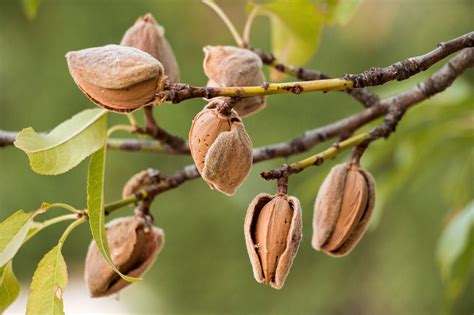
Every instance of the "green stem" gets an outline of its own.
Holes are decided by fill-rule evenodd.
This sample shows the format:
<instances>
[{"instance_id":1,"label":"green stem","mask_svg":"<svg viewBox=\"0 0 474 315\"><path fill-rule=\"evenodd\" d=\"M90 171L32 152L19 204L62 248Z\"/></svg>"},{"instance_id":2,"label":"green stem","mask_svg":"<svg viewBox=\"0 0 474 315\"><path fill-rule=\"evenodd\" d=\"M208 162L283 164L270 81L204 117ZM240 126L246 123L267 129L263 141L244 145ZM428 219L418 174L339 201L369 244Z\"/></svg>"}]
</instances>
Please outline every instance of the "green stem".
<instances>
[{"instance_id":1,"label":"green stem","mask_svg":"<svg viewBox=\"0 0 474 315\"><path fill-rule=\"evenodd\" d=\"M357 146L368 140L374 140L378 138L367 132L365 132L360 134L353 136L343 141L338 143L323 151L317 154L297 162L289 164L285 168L289 174L297 173L311 166L318 166L325 162L325 161L335 157L340 153L349 149ZM261 173L261 176L266 179L274 179L278 177L277 175L275 178L273 171L266 171Z\"/></svg>"},{"instance_id":2,"label":"green stem","mask_svg":"<svg viewBox=\"0 0 474 315\"><path fill-rule=\"evenodd\" d=\"M134 127L133 126L125 125L116 125L110 128L109 129L107 134L109 138L114 132L121 131L125 131L131 133L134 131Z\"/></svg>"},{"instance_id":3,"label":"green stem","mask_svg":"<svg viewBox=\"0 0 474 315\"><path fill-rule=\"evenodd\" d=\"M25 243L39 232L48 227L57 223L63 222L64 221L77 219L77 215L75 214L66 214L68 215L64 215L56 217L52 219L47 220L43 222L39 222L36 224L36 228L33 232L29 233L23 242L24 243Z\"/></svg>"},{"instance_id":4,"label":"green stem","mask_svg":"<svg viewBox=\"0 0 474 315\"><path fill-rule=\"evenodd\" d=\"M111 213L116 210L126 206L137 202L138 200L136 195L132 195L128 197L120 200L119 200L109 203L104 206L104 211L107 215Z\"/></svg>"},{"instance_id":5,"label":"green stem","mask_svg":"<svg viewBox=\"0 0 474 315\"><path fill-rule=\"evenodd\" d=\"M351 89L353 86L353 82L348 80L340 79L328 79L324 80L319 80L295 82L279 83L270 83L266 85L260 86L234 87L218 87L219 92L217 96L239 96L243 97L267 95L291 93L297 94L310 92L321 91L325 92L329 91Z\"/></svg>"},{"instance_id":6,"label":"green stem","mask_svg":"<svg viewBox=\"0 0 474 315\"><path fill-rule=\"evenodd\" d=\"M76 214L82 213L82 210L77 209L67 204L63 203L52 203L47 206L46 209L56 208L60 208L68 210Z\"/></svg>"},{"instance_id":7,"label":"green stem","mask_svg":"<svg viewBox=\"0 0 474 315\"><path fill-rule=\"evenodd\" d=\"M87 221L87 217L85 216L83 216L72 223L68 226L59 240L58 244L61 248L67 238L74 229L81 224Z\"/></svg>"},{"instance_id":8,"label":"green stem","mask_svg":"<svg viewBox=\"0 0 474 315\"><path fill-rule=\"evenodd\" d=\"M243 47L243 43L244 43L240 35L233 24L224 12L214 1L215 0L203 0L202 2L212 8L219 16L226 25L234 38L238 47Z\"/></svg>"}]
</instances>

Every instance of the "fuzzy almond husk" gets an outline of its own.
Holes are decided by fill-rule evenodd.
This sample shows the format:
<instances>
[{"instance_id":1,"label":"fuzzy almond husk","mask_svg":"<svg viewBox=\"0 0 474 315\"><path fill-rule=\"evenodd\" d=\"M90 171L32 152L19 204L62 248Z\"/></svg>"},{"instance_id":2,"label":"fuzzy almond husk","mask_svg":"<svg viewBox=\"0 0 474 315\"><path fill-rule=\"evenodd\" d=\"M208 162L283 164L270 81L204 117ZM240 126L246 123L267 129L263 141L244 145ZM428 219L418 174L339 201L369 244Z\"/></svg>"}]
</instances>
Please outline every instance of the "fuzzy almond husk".
<instances>
[{"instance_id":1,"label":"fuzzy almond husk","mask_svg":"<svg viewBox=\"0 0 474 315\"><path fill-rule=\"evenodd\" d=\"M69 52L66 55L69 71L78 87L96 104L115 112L129 112L154 102L156 91L160 90L164 82L164 69L160 62L147 53L135 48L116 45L109 45L98 47Z\"/></svg>"},{"instance_id":2,"label":"fuzzy almond husk","mask_svg":"<svg viewBox=\"0 0 474 315\"><path fill-rule=\"evenodd\" d=\"M157 23L153 16L149 12L147 14L138 18L134 25L127 30L121 41L121 45L125 46L134 47L146 52L161 62L164 68L164 72L170 82L179 82L179 67L172 49L165 36L165 31L163 27Z\"/></svg>"},{"instance_id":3,"label":"fuzzy almond husk","mask_svg":"<svg viewBox=\"0 0 474 315\"><path fill-rule=\"evenodd\" d=\"M375 201L375 188L374 181L368 172L358 166L349 164L341 164L333 167L323 183L318 193L315 203L313 222L313 235L312 244L315 249L323 251L332 256L343 256L349 253L353 249L360 239L365 231L373 209Z\"/></svg>"},{"instance_id":4,"label":"fuzzy almond husk","mask_svg":"<svg viewBox=\"0 0 474 315\"><path fill-rule=\"evenodd\" d=\"M113 263L123 274L133 277L140 277L149 269L156 259L164 244L164 233L160 228L146 226L143 219L135 217L125 217L116 219L106 225L106 230L109 247ZM95 241L92 241L89 247L86 259L85 270L85 280L89 290L91 297L101 297L111 295L119 291L131 283L124 280L108 266L98 249Z\"/></svg>"},{"instance_id":5,"label":"fuzzy almond husk","mask_svg":"<svg viewBox=\"0 0 474 315\"><path fill-rule=\"evenodd\" d=\"M269 284L276 289L282 288L283 286L299 247L302 236L302 221L301 206L298 199L292 196L280 195L273 196L266 193L261 193L253 199L248 208L245 220L244 229L246 245L256 282Z\"/></svg>"},{"instance_id":6,"label":"fuzzy almond husk","mask_svg":"<svg viewBox=\"0 0 474 315\"><path fill-rule=\"evenodd\" d=\"M224 116L217 111L216 104L219 100L213 100L199 113L196 116L192 124L189 135L189 143L192 157L202 177L209 185L212 189L216 189L227 195L233 195L237 189L243 182L250 172L253 158L252 143L236 111L232 110L230 116Z\"/></svg>"},{"instance_id":7,"label":"fuzzy almond husk","mask_svg":"<svg viewBox=\"0 0 474 315\"><path fill-rule=\"evenodd\" d=\"M209 80L207 85L213 87L250 86L257 86L262 85L265 79L262 70L262 61L256 54L249 50L230 46L206 46L203 49L205 55L203 65L204 71ZM255 113L265 108L266 104L266 98L262 96L245 97L235 104L234 108L238 113L242 117Z\"/></svg>"}]
</instances>

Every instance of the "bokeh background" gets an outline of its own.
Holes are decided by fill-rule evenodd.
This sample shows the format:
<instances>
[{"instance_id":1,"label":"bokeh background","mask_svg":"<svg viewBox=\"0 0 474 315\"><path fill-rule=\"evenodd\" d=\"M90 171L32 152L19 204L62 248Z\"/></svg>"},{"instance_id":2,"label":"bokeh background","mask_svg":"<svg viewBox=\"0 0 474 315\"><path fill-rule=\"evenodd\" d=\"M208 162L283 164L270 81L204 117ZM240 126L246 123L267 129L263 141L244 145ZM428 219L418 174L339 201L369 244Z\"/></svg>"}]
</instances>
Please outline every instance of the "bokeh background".
<instances>
[{"instance_id":1,"label":"bokeh background","mask_svg":"<svg viewBox=\"0 0 474 315\"><path fill-rule=\"evenodd\" d=\"M331 166L347 158L347 153L333 161L291 177L289 193L300 198L303 208L304 234L300 249L284 288L279 291L257 284L253 278L244 243L243 222L247 205L258 192L274 192L274 184L259 179L258 172L281 165L286 160L280 159L257 164L248 179L235 196L230 198L209 189L203 181L196 180L159 196L152 206L157 225L166 231L166 246L144 280L123 291L119 299L90 300L82 280L83 262L91 236L85 224L69 237L64 249L71 284L65 295L66 313L188 314L437 314L443 310L444 288L436 259L436 246L443 228L453 214L473 200L473 134L474 74L469 71L446 92L433 98L409 112L400 124L397 133L388 140L374 143L361 162L377 178L378 206L372 227L357 248L347 257L335 259L313 250L310 246L312 209L319 185ZM234 44L231 36L214 12L196 0L124 0L108 1L86 0L43 0L36 19L28 20L22 10L21 1L1 0L0 5L0 129L15 130L30 126L39 131L48 130L80 111L94 106L77 88L68 73L64 56L67 51L119 42L123 33L141 15L150 11L163 26L180 64L182 82L203 86L207 81L202 69L202 46L207 45ZM363 71L372 66L383 66L433 49L437 43L473 31L474 2L470 0L381 0L365 0L347 25L324 28L320 48L307 66L336 76ZM361 105L343 93L271 96L266 110L246 119L245 125L256 147L288 139L361 110ZM0 149L0 220L19 209L34 210L43 202L65 202L84 208L86 201L86 162L62 176L40 176L30 170L26 154L13 147ZM189 157L110 151L108 155L106 186L107 202L120 198L122 185L136 172L153 166L167 175L192 162ZM14 313L23 310L30 280L38 261L57 241L65 226L60 224L42 232L25 246L14 260L14 269L23 287L23 299L9 310ZM159 123L173 133L186 137L192 119L204 104L203 100L193 100L179 105L162 105L155 113ZM270 52L269 20L261 16L254 24L251 45ZM452 311L456 314L471 314L474 310L474 280L469 278ZM245 20L245 1L221 0L221 6L241 30ZM392 82L372 90L383 95L389 95L420 82L440 66L404 82ZM323 149L331 143L324 143L305 154L288 158L293 161ZM126 122L122 115L110 115L109 123ZM133 208L119 210L114 216L131 215Z\"/></svg>"}]
</instances>

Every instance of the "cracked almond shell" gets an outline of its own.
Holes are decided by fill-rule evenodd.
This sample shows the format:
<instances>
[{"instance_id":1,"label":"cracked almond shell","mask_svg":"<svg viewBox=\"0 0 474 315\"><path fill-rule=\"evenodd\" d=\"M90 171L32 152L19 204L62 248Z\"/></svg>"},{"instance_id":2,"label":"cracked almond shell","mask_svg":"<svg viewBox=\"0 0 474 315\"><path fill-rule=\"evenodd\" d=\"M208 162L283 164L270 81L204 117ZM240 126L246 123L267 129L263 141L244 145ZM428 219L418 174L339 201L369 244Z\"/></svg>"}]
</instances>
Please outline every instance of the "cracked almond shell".
<instances>
[{"instance_id":1,"label":"cracked almond shell","mask_svg":"<svg viewBox=\"0 0 474 315\"><path fill-rule=\"evenodd\" d=\"M257 86L262 85L265 79L262 70L262 61L256 54L249 50L230 46L206 46L203 50L205 54L203 65L204 71L209 80L207 85L213 87L251 86ZM234 108L238 113L242 117L255 113L265 108L267 99L263 96L254 96L243 98L234 105Z\"/></svg>"},{"instance_id":2,"label":"cracked almond shell","mask_svg":"<svg viewBox=\"0 0 474 315\"><path fill-rule=\"evenodd\" d=\"M150 268L156 259L164 244L164 235L163 230L146 225L143 219L136 217L124 217L113 220L106 225L106 232L112 261L119 271L128 276L135 277L140 277ZM91 297L101 297L111 295L119 291L131 283L123 279L108 266L98 249L95 241L92 241L89 247L86 259L85 268L85 280L89 290Z\"/></svg>"},{"instance_id":3,"label":"cracked almond shell","mask_svg":"<svg viewBox=\"0 0 474 315\"><path fill-rule=\"evenodd\" d=\"M302 238L302 219L301 206L299 200L295 197L284 195L279 195L273 196L266 193L261 193L253 199L248 208L245 220L244 229L246 245L253 271L254 276L257 282L269 284L274 288L279 289L283 286L299 247L300 242Z\"/></svg>"},{"instance_id":4,"label":"cracked almond shell","mask_svg":"<svg viewBox=\"0 0 474 315\"><path fill-rule=\"evenodd\" d=\"M373 178L368 172L357 165L347 163L338 165L332 168L330 172L322 184L315 202L313 222L313 232L312 245L316 250L320 250L332 256L342 256L346 255L357 245L367 228L375 203L375 183Z\"/></svg>"},{"instance_id":5,"label":"cracked almond shell","mask_svg":"<svg viewBox=\"0 0 474 315\"><path fill-rule=\"evenodd\" d=\"M225 116L218 112L216 105L222 100L215 99L211 101L202 111L197 114L193 121L189 134L189 144L192 157L201 176L209 185L212 189L216 189L227 195L233 195L248 175L251 169L253 156L252 149L252 143L239 116L236 111L232 110L230 116Z\"/></svg>"},{"instance_id":6,"label":"cracked almond shell","mask_svg":"<svg viewBox=\"0 0 474 315\"><path fill-rule=\"evenodd\" d=\"M179 82L179 67L172 49L165 36L165 31L163 27L159 25L150 13L138 18L134 25L127 30L121 41L121 45L137 48L149 54L158 60L162 64L168 80L172 82Z\"/></svg>"},{"instance_id":7,"label":"cracked almond shell","mask_svg":"<svg viewBox=\"0 0 474 315\"><path fill-rule=\"evenodd\" d=\"M65 55L70 73L78 87L96 104L112 111L119 112L129 112L150 104L154 103L156 98L156 92L160 90L164 82L164 70L160 62L147 53L135 48L116 45L105 46L69 52Z\"/></svg>"}]
</instances>

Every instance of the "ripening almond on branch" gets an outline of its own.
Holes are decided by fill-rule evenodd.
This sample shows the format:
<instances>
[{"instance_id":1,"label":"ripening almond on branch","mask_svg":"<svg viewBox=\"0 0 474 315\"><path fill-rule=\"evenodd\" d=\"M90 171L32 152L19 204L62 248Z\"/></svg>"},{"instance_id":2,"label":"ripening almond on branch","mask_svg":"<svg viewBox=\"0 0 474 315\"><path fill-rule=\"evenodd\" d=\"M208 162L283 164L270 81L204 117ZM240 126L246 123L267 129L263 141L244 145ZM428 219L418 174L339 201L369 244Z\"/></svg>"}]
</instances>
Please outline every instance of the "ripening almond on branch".
<instances>
[{"instance_id":1,"label":"ripening almond on branch","mask_svg":"<svg viewBox=\"0 0 474 315\"><path fill-rule=\"evenodd\" d=\"M145 15L138 18L134 25L127 30L121 41L121 45L137 48L149 54L158 60L163 65L165 74L170 82L179 82L179 68L173 51L165 36L165 28L159 25L150 13Z\"/></svg>"},{"instance_id":2,"label":"ripening almond on branch","mask_svg":"<svg viewBox=\"0 0 474 315\"><path fill-rule=\"evenodd\" d=\"M69 71L76 84L89 99L98 105L112 111L119 112L129 112L154 103L156 99L156 92L161 90L165 81L164 69L159 61L147 53L135 48L116 45L108 45L104 46L68 52L66 56Z\"/></svg>"},{"instance_id":3,"label":"ripening almond on branch","mask_svg":"<svg viewBox=\"0 0 474 315\"><path fill-rule=\"evenodd\" d=\"M230 46L206 46L203 50L205 54L203 65L204 71L209 80L207 85L213 87L227 87L250 86L258 86L263 84L265 79L262 70L262 62L259 56L249 50ZM238 114L242 117L255 113L263 109L266 105L266 100L264 96L254 96L244 98L237 102L234 107Z\"/></svg>"},{"instance_id":4,"label":"ripening almond on branch","mask_svg":"<svg viewBox=\"0 0 474 315\"><path fill-rule=\"evenodd\" d=\"M239 116L236 111L232 109L229 115L224 114L218 110L218 106L225 102L221 99L214 99L201 111L194 118L189 134L189 143L191 154L198 170L202 177L209 185L212 189L216 189L227 195L233 195L248 175L251 169L253 156L252 147L252 143Z\"/></svg>"},{"instance_id":5,"label":"ripening almond on branch","mask_svg":"<svg viewBox=\"0 0 474 315\"><path fill-rule=\"evenodd\" d=\"M346 255L355 247L362 237L366 230L375 204L375 182L372 176L358 165L350 163L345 163L334 166L324 181L319 191L315 202L313 224L313 234L312 245L316 250L320 250L332 256L342 256Z\"/></svg>"},{"instance_id":6,"label":"ripening almond on branch","mask_svg":"<svg viewBox=\"0 0 474 315\"><path fill-rule=\"evenodd\" d=\"M164 235L163 230L149 225L142 218L136 217L123 217L114 220L106 225L106 230L111 256L114 264L122 274L132 277L140 277L151 267L164 245ZM99 297L108 296L118 292L131 283L121 278L106 262L102 256L94 240L89 247L85 264L85 278L91 297Z\"/></svg>"},{"instance_id":7,"label":"ripening almond on branch","mask_svg":"<svg viewBox=\"0 0 474 315\"><path fill-rule=\"evenodd\" d=\"M293 260L297 253L302 236L302 215L300 201L295 197L284 194L278 194L274 196L266 193L261 193L253 199L248 208L245 220L244 229L246 245L255 278L257 282L266 284L278 289L282 288L292 266Z\"/></svg>"}]
</instances>

